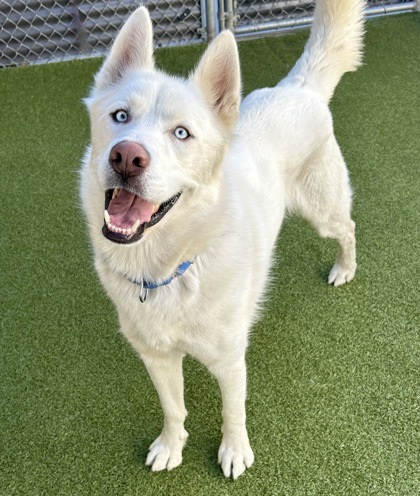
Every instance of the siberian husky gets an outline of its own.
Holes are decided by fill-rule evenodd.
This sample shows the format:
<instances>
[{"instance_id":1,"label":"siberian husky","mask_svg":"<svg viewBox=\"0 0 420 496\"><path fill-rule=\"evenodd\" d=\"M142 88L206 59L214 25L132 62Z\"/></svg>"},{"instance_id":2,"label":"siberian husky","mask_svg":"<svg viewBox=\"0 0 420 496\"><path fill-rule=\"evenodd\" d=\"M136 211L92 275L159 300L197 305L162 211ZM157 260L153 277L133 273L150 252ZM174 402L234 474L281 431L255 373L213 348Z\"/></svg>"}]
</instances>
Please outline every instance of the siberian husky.
<instances>
[{"instance_id":1,"label":"siberian husky","mask_svg":"<svg viewBox=\"0 0 420 496\"><path fill-rule=\"evenodd\" d=\"M364 0L318 0L311 33L304 52L287 77L275 87L254 91L241 102L241 80L237 48L233 34L224 30L208 47L189 79L169 76L154 66L152 23L144 6L135 11L119 33L86 101L91 121L91 145L86 153L81 173L81 196L94 252L96 270L105 289L117 308L122 333L140 355L157 390L164 414L162 433L151 446L146 462L153 471L170 470L181 464L183 448L188 435L183 425L187 414L183 398L182 359L187 353L204 364L219 382L223 404L223 435L217 458L226 477L238 478L254 461L245 422L246 374L245 358L249 330L256 316L269 273L273 249L286 211L295 212L307 219L321 237L336 238L340 249L327 281L336 287L353 279L356 270L355 225L351 218L351 190L345 163L335 138L328 103L343 73L355 70L361 61Z\"/></svg>"}]
</instances>

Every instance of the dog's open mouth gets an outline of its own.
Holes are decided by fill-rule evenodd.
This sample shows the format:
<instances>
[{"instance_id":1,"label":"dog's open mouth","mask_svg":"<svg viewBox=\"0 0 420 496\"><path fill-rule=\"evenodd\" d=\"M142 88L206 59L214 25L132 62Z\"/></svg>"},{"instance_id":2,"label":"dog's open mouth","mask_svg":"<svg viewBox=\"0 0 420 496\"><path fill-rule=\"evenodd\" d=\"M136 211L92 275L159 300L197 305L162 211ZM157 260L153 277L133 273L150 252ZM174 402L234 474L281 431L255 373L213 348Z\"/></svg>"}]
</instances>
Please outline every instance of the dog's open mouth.
<instances>
[{"instance_id":1,"label":"dog's open mouth","mask_svg":"<svg viewBox=\"0 0 420 496\"><path fill-rule=\"evenodd\" d=\"M104 224L102 231L104 236L115 243L128 244L139 240L146 229L158 223L176 203L182 193L178 193L162 204L153 204L138 196L124 189L112 189L105 192L105 201Z\"/></svg>"}]
</instances>

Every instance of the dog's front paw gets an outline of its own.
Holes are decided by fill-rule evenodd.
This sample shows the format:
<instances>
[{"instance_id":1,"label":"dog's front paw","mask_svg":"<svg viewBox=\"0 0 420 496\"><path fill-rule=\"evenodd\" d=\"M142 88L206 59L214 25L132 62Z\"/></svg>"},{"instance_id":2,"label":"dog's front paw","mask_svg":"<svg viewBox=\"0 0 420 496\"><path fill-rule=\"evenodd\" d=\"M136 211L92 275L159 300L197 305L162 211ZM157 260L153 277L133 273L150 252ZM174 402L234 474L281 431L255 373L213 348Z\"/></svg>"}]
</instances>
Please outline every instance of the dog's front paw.
<instances>
[{"instance_id":1,"label":"dog's front paw","mask_svg":"<svg viewBox=\"0 0 420 496\"><path fill-rule=\"evenodd\" d=\"M226 477L231 477L235 480L241 475L242 475L247 468L251 467L254 461L254 455L249 443L247 434L244 435L235 439L224 436L218 453L218 461L221 466L223 472Z\"/></svg>"},{"instance_id":2,"label":"dog's front paw","mask_svg":"<svg viewBox=\"0 0 420 496\"><path fill-rule=\"evenodd\" d=\"M339 263L336 263L332 268L329 275L328 280L328 284L332 284L336 287L351 281L354 277L356 270L356 264L349 264L347 267Z\"/></svg>"},{"instance_id":3,"label":"dog's front paw","mask_svg":"<svg viewBox=\"0 0 420 496\"><path fill-rule=\"evenodd\" d=\"M171 470L182 464L182 451L187 439L188 434L185 430L179 435L170 437L162 433L152 444L149 449L149 453L145 464L150 467L153 472L165 470Z\"/></svg>"}]
</instances>

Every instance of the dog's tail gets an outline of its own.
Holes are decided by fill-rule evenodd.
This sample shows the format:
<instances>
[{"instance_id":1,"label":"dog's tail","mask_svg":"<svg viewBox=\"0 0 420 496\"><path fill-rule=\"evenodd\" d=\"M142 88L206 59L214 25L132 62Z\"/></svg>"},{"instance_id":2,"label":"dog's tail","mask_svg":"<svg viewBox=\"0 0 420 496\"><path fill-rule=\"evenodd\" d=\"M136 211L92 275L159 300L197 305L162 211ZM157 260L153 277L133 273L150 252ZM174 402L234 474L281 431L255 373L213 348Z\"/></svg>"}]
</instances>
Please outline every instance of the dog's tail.
<instances>
[{"instance_id":1,"label":"dog's tail","mask_svg":"<svg viewBox=\"0 0 420 496\"><path fill-rule=\"evenodd\" d=\"M289 74L290 78L297 79L302 86L309 86L324 97L327 102L331 99L335 88L344 73L356 70L361 63L364 31L364 19L363 12L365 4L365 0L317 0L315 10L313 23L310 36L303 53Z\"/></svg>"}]
</instances>

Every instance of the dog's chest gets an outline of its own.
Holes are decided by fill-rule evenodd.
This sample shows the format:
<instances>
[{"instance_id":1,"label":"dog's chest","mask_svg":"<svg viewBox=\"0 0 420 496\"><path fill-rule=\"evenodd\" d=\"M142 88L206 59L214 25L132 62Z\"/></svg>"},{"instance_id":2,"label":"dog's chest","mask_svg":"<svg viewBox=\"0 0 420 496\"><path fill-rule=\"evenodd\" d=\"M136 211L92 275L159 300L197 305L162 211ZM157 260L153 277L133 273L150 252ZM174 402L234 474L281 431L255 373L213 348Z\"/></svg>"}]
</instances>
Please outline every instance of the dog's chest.
<instances>
[{"instance_id":1,"label":"dog's chest","mask_svg":"<svg viewBox=\"0 0 420 496\"><path fill-rule=\"evenodd\" d=\"M182 291L166 291L162 288L157 288L143 304L139 300L137 291L118 305L124 304L124 312L128 319L127 325L122 325L122 333L131 341L137 341L140 347L143 346L150 350L162 353L176 351L199 358L212 353L208 331L214 327L218 327L215 321L213 326L211 312L201 304L201 299L196 295L187 294Z\"/></svg>"}]
</instances>

